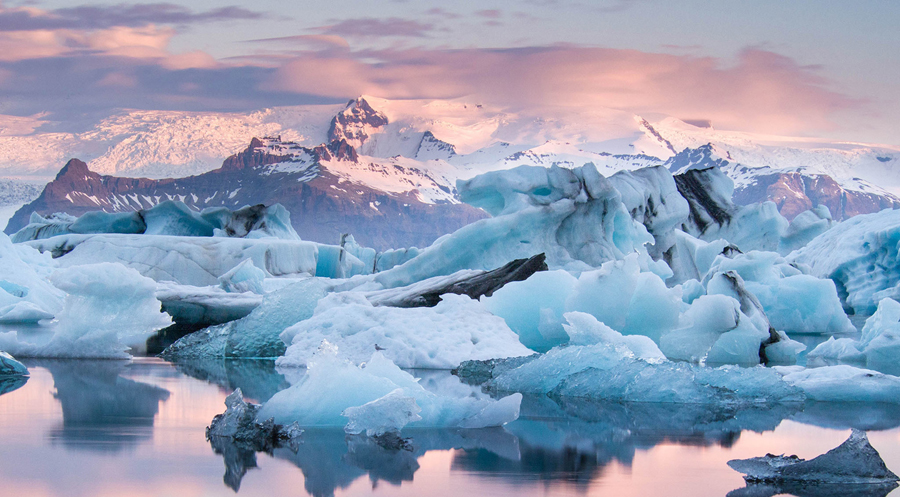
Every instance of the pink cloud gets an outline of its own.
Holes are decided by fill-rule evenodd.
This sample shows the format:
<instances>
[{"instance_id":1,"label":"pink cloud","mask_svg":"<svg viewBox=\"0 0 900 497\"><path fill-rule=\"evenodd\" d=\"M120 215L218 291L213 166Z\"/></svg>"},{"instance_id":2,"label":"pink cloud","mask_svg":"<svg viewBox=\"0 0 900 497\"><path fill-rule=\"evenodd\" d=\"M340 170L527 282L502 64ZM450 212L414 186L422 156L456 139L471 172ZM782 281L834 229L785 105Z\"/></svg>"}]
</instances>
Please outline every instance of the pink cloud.
<instances>
[{"instance_id":1,"label":"pink cloud","mask_svg":"<svg viewBox=\"0 0 900 497\"><path fill-rule=\"evenodd\" d=\"M723 128L776 133L797 133L832 128L831 116L837 111L858 106L859 102L828 88L828 82L818 74L816 68L801 66L791 59L768 51L747 48L731 66L716 58L648 53L632 50L555 46L501 50L389 50L348 53L335 57L303 55L283 64L264 88L331 97L349 97L360 94L370 94L387 98L447 98L473 96L492 104L512 109L607 107L636 113L703 116Z\"/></svg>"}]
</instances>

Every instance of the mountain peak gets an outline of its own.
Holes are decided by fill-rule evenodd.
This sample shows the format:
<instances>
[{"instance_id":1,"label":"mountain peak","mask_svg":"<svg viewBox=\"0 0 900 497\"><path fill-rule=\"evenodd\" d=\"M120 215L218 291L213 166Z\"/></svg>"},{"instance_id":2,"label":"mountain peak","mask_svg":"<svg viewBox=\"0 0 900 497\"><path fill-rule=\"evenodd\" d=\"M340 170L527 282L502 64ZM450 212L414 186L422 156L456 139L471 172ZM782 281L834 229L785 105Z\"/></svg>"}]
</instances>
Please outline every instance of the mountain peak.
<instances>
[{"instance_id":1,"label":"mountain peak","mask_svg":"<svg viewBox=\"0 0 900 497\"><path fill-rule=\"evenodd\" d=\"M88 176L91 172L86 163L76 158L71 158L59 172L56 177L57 180L67 176Z\"/></svg>"},{"instance_id":2,"label":"mountain peak","mask_svg":"<svg viewBox=\"0 0 900 497\"><path fill-rule=\"evenodd\" d=\"M354 100L350 100L345 109L337 114L332 120L328 133L329 143L337 140L346 139L351 146L360 147L369 137L373 133L390 123L388 119L382 112L375 110L362 96Z\"/></svg>"}]
</instances>

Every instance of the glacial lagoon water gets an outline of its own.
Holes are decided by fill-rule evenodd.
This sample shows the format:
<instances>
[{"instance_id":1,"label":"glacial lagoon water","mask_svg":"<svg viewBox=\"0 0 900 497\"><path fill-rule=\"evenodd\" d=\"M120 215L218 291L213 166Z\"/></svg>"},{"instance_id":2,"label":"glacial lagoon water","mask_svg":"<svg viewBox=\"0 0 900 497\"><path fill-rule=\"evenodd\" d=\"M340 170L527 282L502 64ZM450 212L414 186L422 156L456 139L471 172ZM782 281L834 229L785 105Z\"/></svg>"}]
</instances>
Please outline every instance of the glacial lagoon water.
<instances>
[{"instance_id":1,"label":"glacial lagoon water","mask_svg":"<svg viewBox=\"0 0 900 497\"><path fill-rule=\"evenodd\" d=\"M262 402L295 379L278 374L270 361L245 361L177 366L155 358L137 358L132 361L26 361L32 375L25 384L0 383L0 434L0 496L265 496L280 495L515 496L717 496L745 486L742 477L725 465L728 460L784 452L809 459L841 444L852 427L867 429L870 440L893 472L900 472L900 410L896 406L810 405L711 412L702 406L640 405L607 405L526 397L521 418L504 429L411 431L413 451L387 450L362 437L348 437L339 429L306 430L296 452L286 447L268 453L256 453L232 446L212 446L205 438L205 428L215 414L224 411L224 397L239 386L249 401ZM416 371L428 389L472 389L445 372Z\"/></svg>"}]
</instances>

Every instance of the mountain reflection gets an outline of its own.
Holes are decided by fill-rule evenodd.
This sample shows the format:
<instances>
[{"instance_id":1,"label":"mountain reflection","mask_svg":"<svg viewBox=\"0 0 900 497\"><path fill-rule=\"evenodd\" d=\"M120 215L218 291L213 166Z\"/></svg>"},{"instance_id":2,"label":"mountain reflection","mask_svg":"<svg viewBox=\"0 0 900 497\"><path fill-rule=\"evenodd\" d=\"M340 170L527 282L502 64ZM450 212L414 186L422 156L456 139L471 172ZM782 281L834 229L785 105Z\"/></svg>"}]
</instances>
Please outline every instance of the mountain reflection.
<instances>
[{"instance_id":1,"label":"mountain reflection","mask_svg":"<svg viewBox=\"0 0 900 497\"><path fill-rule=\"evenodd\" d=\"M61 427L50 431L49 437L54 443L59 442L72 449L111 452L121 451L151 438L155 415L159 413L159 403L168 399L170 392L156 386L131 380L120 376L128 367L127 361L41 361L37 365L46 368L52 375L56 391L54 395L62 407L63 422Z\"/></svg>"}]
</instances>

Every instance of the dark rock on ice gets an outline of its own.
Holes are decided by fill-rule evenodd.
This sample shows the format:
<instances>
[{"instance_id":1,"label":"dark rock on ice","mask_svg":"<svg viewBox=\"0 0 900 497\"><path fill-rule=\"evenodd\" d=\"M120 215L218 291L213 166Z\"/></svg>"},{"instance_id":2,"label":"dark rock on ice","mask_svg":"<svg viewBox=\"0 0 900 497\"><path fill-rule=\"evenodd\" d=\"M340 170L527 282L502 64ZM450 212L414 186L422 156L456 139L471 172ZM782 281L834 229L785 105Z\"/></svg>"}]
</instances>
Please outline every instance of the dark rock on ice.
<instances>
[{"instance_id":1,"label":"dark rock on ice","mask_svg":"<svg viewBox=\"0 0 900 497\"><path fill-rule=\"evenodd\" d=\"M442 287L429 289L423 293L416 295L407 295L404 299L389 303L395 307L435 307L441 300L441 295L449 293L468 296L473 299L477 299L483 295L489 296L509 282L525 280L536 272L547 270L546 255L542 253L527 259L516 259L499 268L469 277L465 279L448 284Z\"/></svg>"}]
</instances>

